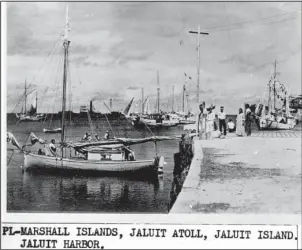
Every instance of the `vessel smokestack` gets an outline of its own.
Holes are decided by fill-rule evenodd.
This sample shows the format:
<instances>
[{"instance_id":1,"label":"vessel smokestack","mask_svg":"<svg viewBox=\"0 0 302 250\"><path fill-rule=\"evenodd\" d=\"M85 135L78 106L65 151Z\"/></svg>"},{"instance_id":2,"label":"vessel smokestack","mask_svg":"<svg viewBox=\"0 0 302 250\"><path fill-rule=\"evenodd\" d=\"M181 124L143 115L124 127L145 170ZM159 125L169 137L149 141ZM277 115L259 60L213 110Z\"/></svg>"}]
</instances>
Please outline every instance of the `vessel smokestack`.
<instances>
[{"instance_id":1,"label":"vessel smokestack","mask_svg":"<svg viewBox=\"0 0 302 250\"><path fill-rule=\"evenodd\" d=\"M93 101L91 99L90 104L90 113L93 113Z\"/></svg>"}]
</instances>

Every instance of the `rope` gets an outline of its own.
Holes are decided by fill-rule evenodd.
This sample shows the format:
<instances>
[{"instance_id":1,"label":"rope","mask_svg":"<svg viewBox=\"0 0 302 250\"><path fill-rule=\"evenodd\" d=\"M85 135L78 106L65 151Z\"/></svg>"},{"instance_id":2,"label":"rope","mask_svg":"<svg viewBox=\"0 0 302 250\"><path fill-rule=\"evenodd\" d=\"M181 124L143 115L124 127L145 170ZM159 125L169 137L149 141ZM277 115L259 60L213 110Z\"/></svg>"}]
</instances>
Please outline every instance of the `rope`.
<instances>
[{"instance_id":1,"label":"rope","mask_svg":"<svg viewBox=\"0 0 302 250\"><path fill-rule=\"evenodd\" d=\"M7 165L9 165L10 161L11 161L14 154L15 149L14 151L12 148L11 152L12 150L12 154L8 161Z\"/></svg>"}]
</instances>

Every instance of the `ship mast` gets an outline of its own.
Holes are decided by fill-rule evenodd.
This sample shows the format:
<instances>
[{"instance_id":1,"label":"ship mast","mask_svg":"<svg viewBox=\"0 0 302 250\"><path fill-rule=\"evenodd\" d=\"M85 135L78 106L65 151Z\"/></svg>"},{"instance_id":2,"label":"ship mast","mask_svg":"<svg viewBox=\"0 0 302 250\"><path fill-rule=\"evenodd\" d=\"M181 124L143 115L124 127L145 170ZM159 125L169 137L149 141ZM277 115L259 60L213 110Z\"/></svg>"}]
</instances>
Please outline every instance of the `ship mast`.
<instances>
[{"instance_id":1,"label":"ship mast","mask_svg":"<svg viewBox=\"0 0 302 250\"><path fill-rule=\"evenodd\" d=\"M174 112L174 84L172 87L172 112Z\"/></svg>"},{"instance_id":2,"label":"ship mast","mask_svg":"<svg viewBox=\"0 0 302 250\"><path fill-rule=\"evenodd\" d=\"M63 143L65 140L65 119L66 99L66 89L67 77L68 57L68 50L70 43L70 42L68 39L69 26L68 13L68 3L66 6L66 16L64 34L63 45L64 51L64 55L63 82L63 86L62 105L62 125L61 142ZM64 147L62 145L62 159L63 157L63 149Z\"/></svg>"},{"instance_id":3,"label":"ship mast","mask_svg":"<svg viewBox=\"0 0 302 250\"><path fill-rule=\"evenodd\" d=\"M160 112L160 94L159 79L159 72L157 69L157 82L158 86L157 91L157 110L159 114Z\"/></svg>"},{"instance_id":4,"label":"ship mast","mask_svg":"<svg viewBox=\"0 0 302 250\"><path fill-rule=\"evenodd\" d=\"M144 114L144 89L142 86L141 90L142 98L142 114Z\"/></svg>"},{"instance_id":5,"label":"ship mast","mask_svg":"<svg viewBox=\"0 0 302 250\"><path fill-rule=\"evenodd\" d=\"M183 85L182 101L182 112L184 112L185 108L185 98L186 84Z\"/></svg>"},{"instance_id":6,"label":"ship mast","mask_svg":"<svg viewBox=\"0 0 302 250\"><path fill-rule=\"evenodd\" d=\"M276 76L277 74L276 69L276 65L277 63L275 59L274 68L274 82L273 89L274 93L273 91L274 95L274 107L273 105L274 109L274 113L276 109Z\"/></svg>"},{"instance_id":7,"label":"ship mast","mask_svg":"<svg viewBox=\"0 0 302 250\"><path fill-rule=\"evenodd\" d=\"M37 108L38 104L37 106L38 101L38 97L37 88L36 91L36 106L35 108L36 112L37 115L38 111L37 113Z\"/></svg>"},{"instance_id":8,"label":"ship mast","mask_svg":"<svg viewBox=\"0 0 302 250\"><path fill-rule=\"evenodd\" d=\"M26 79L25 80L25 90L24 94L25 98L25 102L24 107L25 105L24 109L24 113L26 116L27 108L26 110L27 102L27 92Z\"/></svg>"}]
</instances>

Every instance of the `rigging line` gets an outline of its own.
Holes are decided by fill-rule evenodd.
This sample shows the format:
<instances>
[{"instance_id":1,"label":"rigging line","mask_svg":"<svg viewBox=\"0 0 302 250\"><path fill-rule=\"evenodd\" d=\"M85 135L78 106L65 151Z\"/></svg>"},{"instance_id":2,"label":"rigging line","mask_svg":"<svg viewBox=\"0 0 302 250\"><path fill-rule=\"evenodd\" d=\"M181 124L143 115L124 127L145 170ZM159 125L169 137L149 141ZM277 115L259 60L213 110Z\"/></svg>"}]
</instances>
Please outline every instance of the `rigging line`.
<instances>
[{"instance_id":1,"label":"rigging line","mask_svg":"<svg viewBox=\"0 0 302 250\"><path fill-rule=\"evenodd\" d=\"M263 23L259 23L259 25L267 25L275 23L279 23L290 20L296 19L298 18L290 18L286 19L275 21ZM234 28L226 29L221 29L213 30L213 34L214 32L225 31L229 31L238 29L242 29L245 27L232 27Z\"/></svg>"},{"instance_id":2,"label":"rigging line","mask_svg":"<svg viewBox=\"0 0 302 250\"><path fill-rule=\"evenodd\" d=\"M63 56L59 59L57 71L55 79L55 86L58 86L59 78L60 73L62 69L61 70L62 66L61 68L63 61ZM53 112L51 113L51 117L50 122L48 127L50 127L52 122L54 110L55 104L56 104L55 100L57 97L58 91L56 91L55 96L52 103L53 103ZM50 106L52 105L49 105L48 111L50 111ZM46 118L45 116L44 123L46 122Z\"/></svg>"},{"instance_id":3,"label":"rigging line","mask_svg":"<svg viewBox=\"0 0 302 250\"><path fill-rule=\"evenodd\" d=\"M52 60L54 57L55 53L53 53L47 65L48 67L52 61ZM42 83L45 77L47 70L45 70L41 80L40 83Z\"/></svg>"},{"instance_id":4,"label":"rigging line","mask_svg":"<svg viewBox=\"0 0 302 250\"><path fill-rule=\"evenodd\" d=\"M45 59L38 71L39 72L35 75L34 76L31 82L33 83L36 78L37 74L40 72L47 60L50 55L59 43L60 39L62 35L62 32L61 32L55 42L52 48Z\"/></svg>"},{"instance_id":5,"label":"rigging line","mask_svg":"<svg viewBox=\"0 0 302 250\"><path fill-rule=\"evenodd\" d=\"M263 18L257 19L258 20L253 20L242 22L235 23L227 25L215 26L209 27L204 29L208 29L215 30L217 28L225 28L238 25L247 24L258 22L280 16L288 15L290 14L297 13L301 12L301 8L300 10L289 12L279 14Z\"/></svg>"},{"instance_id":6,"label":"rigging line","mask_svg":"<svg viewBox=\"0 0 302 250\"><path fill-rule=\"evenodd\" d=\"M16 161L12 160L12 159L13 156L15 151L13 150L12 149L12 153L8 161L7 165L9 165L9 164L11 160L14 162Z\"/></svg>"}]
</instances>

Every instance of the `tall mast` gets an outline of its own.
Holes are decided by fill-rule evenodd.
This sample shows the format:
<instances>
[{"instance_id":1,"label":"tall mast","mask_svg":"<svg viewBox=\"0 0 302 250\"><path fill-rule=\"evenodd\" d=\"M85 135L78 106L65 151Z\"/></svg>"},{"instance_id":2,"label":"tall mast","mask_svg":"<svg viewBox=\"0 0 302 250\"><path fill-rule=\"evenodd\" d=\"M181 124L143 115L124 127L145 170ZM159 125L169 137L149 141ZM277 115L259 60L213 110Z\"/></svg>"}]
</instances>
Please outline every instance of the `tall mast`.
<instances>
[{"instance_id":1,"label":"tall mast","mask_svg":"<svg viewBox=\"0 0 302 250\"><path fill-rule=\"evenodd\" d=\"M109 105L111 112L112 110L113 104L113 100L114 99L110 98Z\"/></svg>"},{"instance_id":2,"label":"tall mast","mask_svg":"<svg viewBox=\"0 0 302 250\"><path fill-rule=\"evenodd\" d=\"M160 89L159 85L160 87L159 82L159 71L157 71L157 82L158 86L157 91L157 103L158 113L160 113Z\"/></svg>"},{"instance_id":3,"label":"tall mast","mask_svg":"<svg viewBox=\"0 0 302 250\"><path fill-rule=\"evenodd\" d=\"M38 104L37 106L38 100L38 93L36 88L36 106L35 109L37 114L37 110Z\"/></svg>"},{"instance_id":4,"label":"tall mast","mask_svg":"<svg viewBox=\"0 0 302 250\"><path fill-rule=\"evenodd\" d=\"M68 13L68 4L67 2L66 9L66 17L65 24L64 37L63 41L64 55L63 82L63 86L62 105L62 125L61 142L64 142L65 138L65 119L66 99L66 89L67 77L68 57L68 50L70 42L68 39L69 26ZM62 148L62 159L63 157L63 146Z\"/></svg>"},{"instance_id":5,"label":"tall mast","mask_svg":"<svg viewBox=\"0 0 302 250\"><path fill-rule=\"evenodd\" d=\"M144 114L144 89L142 86L141 90L142 100L142 114Z\"/></svg>"},{"instance_id":6,"label":"tall mast","mask_svg":"<svg viewBox=\"0 0 302 250\"><path fill-rule=\"evenodd\" d=\"M25 93L24 94L25 98L25 102L24 107L25 105L24 110L24 114L26 114L27 110L26 108L27 104L27 92L26 79L25 80Z\"/></svg>"},{"instance_id":7,"label":"tall mast","mask_svg":"<svg viewBox=\"0 0 302 250\"><path fill-rule=\"evenodd\" d=\"M182 112L184 112L185 108L185 98L186 84L183 85L182 101Z\"/></svg>"},{"instance_id":8,"label":"tall mast","mask_svg":"<svg viewBox=\"0 0 302 250\"><path fill-rule=\"evenodd\" d=\"M174 84L172 87L172 112L174 112Z\"/></svg>"},{"instance_id":9,"label":"tall mast","mask_svg":"<svg viewBox=\"0 0 302 250\"><path fill-rule=\"evenodd\" d=\"M276 105L276 74L277 76L276 69L276 65L277 63L275 59L274 68L274 111L275 113Z\"/></svg>"}]
</instances>

